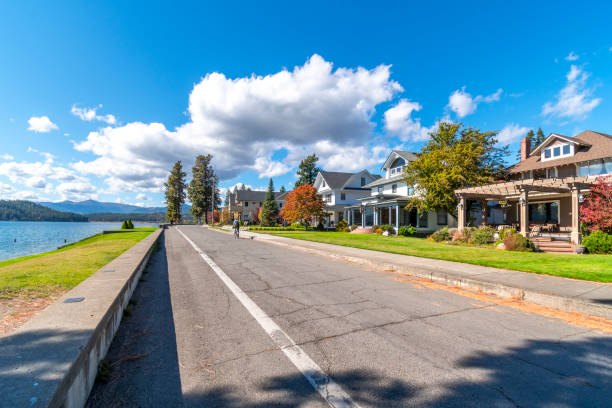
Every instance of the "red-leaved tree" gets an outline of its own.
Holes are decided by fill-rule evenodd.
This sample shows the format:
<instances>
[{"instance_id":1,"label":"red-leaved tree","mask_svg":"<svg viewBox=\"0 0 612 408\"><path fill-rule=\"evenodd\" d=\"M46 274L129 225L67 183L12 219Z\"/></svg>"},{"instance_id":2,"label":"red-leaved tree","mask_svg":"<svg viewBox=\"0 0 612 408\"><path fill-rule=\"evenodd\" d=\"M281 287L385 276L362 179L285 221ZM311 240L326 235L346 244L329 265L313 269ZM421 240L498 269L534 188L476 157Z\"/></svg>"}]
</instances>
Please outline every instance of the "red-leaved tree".
<instances>
[{"instance_id":1,"label":"red-leaved tree","mask_svg":"<svg viewBox=\"0 0 612 408\"><path fill-rule=\"evenodd\" d=\"M580 208L581 221L585 223L590 231L598 230L612 235L612 176L599 176L591 187L591 193L586 197L584 202Z\"/></svg>"},{"instance_id":2,"label":"red-leaved tree","mask_svg":"<svg viewBox=\"0 0 612 408\"><path fill-rule=\"evenodd\" d=\"M285 204L281 212L285 220L290 223L297 222L308 224L313 217L322 217L325 213L324 211L325 205L321 197L317 193L316 189L311 184L307 184L297 187L288 193L287 195Z\"/></svg>"},{"instance_id":3,"label":"red-leaved tree","mask_svg":"<svg viewBox=\"0 0 612 408\"><path fill-rule=\"evenodd\" d=\"M253 225L259 224L260 222L260 217L261 209L260 207L256 207L253 213L252 222Z\"/></svg>"}]
</instances>

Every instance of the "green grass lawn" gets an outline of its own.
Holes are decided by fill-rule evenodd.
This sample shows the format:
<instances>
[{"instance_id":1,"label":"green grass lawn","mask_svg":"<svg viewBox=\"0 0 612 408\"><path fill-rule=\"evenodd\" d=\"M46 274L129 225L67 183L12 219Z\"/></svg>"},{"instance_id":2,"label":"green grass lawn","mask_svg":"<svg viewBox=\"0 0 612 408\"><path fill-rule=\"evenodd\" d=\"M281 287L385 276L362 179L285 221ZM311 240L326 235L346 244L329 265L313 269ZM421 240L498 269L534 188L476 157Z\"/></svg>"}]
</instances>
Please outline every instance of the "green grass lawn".
<instances>
[{"instance_id":1,"label":"green grass lawn","mask_svg":"<svg viewBox=\"0 0 612 408\"><path fill-rule=\"evenodd\" d=\"M0 298L9 299L19 296L34 297L42 297L72 288L154 231L155 227L143 227L120 233L98 234L57 250L41 254L23 257L0 262Z\"/></svg>"},{"instance_id":2,"label":"green grass lawn","mask_svg":"<svg viewBox=\"0 0 612 408\"><path fill-rule=\"evenodd\" d=\"M478 265L501 268L601 282L612 282L612 255L571 255L506 251L487 248L453 245L447 245L433 242L423 238L405 237L388 237L371 234L355 234L336 232L269 231L257 231L285 237L378 251L459 262Z\"/></svg>"}]
</instances>

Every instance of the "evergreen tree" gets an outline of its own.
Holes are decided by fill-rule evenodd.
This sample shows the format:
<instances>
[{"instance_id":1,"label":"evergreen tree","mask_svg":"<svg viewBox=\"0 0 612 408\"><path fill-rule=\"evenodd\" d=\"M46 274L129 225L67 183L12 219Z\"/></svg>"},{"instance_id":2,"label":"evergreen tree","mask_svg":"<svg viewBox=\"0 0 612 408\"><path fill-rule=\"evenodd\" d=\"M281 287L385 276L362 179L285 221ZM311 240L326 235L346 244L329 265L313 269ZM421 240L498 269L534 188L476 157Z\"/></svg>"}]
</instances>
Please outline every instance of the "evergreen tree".
<instances>
[{"instance_id":1,"label":"evergreen tree","mask_svg":"<svg viewBox=\"0 0 612 408\"><path fill-rule=\"evenodd\" d=\"M260 215L261 225L265 227L274 226L278 216L279 210L275 198L274 188L272 179L270 179L268 189L265 200L262 206L261 214Z\"/></svg>"},{"instance_id":2,"label":"evergreen tree","mask_svg":"<svg viewBox=\"0 0 612 408\"><path fill-rule=\"evenodd\" d=\"M286 192L286 190L284 186L285 185L282 185L279 190L279 194L280 192L281 194Z\"/></svg>"},{"instance_id":3,"label":"evergreen tree","mask_svg":"<svg viewBox=\"0 0 612 408\"><path fill-rule=\"evenodd\" d=\"M231 193L229 189L226 193L225 198L224 205L225 207L229 207L230 203L230 195Z\"/></svg>"},{"instance_id":4,"label":"evergreen tree","mask_svg":"<svg viewBox=\"0 0 612 408\"><path fill-rule=\"evenodd\" d=\"M127 220L124 220L121 226L121 229L126 229L130 228L128 226Z\"/></svg>"},{"instance_id":5,"label":"evergreen tree","mask_svg":"<svg viewBox=\"0 0 612 408\"><path fill-rule=\"evenodd\" d=\"M177 161L174 165L167 182L164 184L165 190L165 201L167 205L166 216L166 220L169 222L179 223L182 221L181 208L185 201L185 191L186 185L185 180L186 174L183 170L181 161Z\"/></svg>"},{"instance_id":6,"label":"evergreen tree","mask_svg":"<svg viewBox=\"0 0 612 408\"><path fill-rule=\"evenodd\" d=\"M308 156L303 160L301 162L297 171L298 179L295 184L295 187L297 187L308 184L313 185L315 181L318 172L322 171L321 168L316 166L318 159L317 154L313 154Z\"/></svg>"},{"instance_id":7,"label":"evergreen tree","mask_svg":"<svg viewBox=\"0 0 612 408\"><path fill-rule=\"evenodd\" d=\"M538 147L546 138L541 128L539 128L536 135L535 139L535 143L532 144L532 148L534 149Z\"/></svg>"},{"instance_id":8,"label":"evergreen tree","mask_svg":"<svg viewBox=\"0 0 612 408\"><path fill-rule=\"evenodd\" d=\"M245 185L246 184L242 184L240 188L241 191L246 191L247 189Z\"/></svg>"},{"instance_id":9,"label":"evergreen tree","mask_svg":"<svg viewBox=\"0 0 612 408\"><path fill-rule=\"evenodd\" d=\"M188 191L188 195L192 205L190 211L198 224L202 221L202 217L207 215L211 211L217 208L221 202L217 185L218 181L211 163L212 159L212 155L197 155L195 163L192 169L192 179L189 185Z\"/></svg>"}]
</instances>

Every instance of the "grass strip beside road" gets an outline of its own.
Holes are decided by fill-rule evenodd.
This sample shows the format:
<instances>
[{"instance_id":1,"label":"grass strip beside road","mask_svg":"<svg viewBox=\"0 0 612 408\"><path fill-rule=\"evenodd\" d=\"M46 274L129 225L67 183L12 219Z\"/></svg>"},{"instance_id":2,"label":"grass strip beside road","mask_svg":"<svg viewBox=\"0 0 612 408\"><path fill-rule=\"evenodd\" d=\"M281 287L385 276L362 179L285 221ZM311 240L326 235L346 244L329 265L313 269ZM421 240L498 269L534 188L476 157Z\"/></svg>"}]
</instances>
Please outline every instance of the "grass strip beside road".
<instances>
[{"instance_id":1,"label":"grass strip beside road","mask_svg":"<svg viewBox=\"0 0 612 408\"><path fill-rule=\"evenodd\" d=\"M131 247L152 233L157 229L152 226L114 233L98 234L56 250L40 254L18 258L0 262L0 299L10 299L20 296L30 298L44 297L73 288L88 277Z\"/></svg>"},{"instance_id":2,"label":"grass strip beside road","mask_svg":"<svg viewBox=\"0 0 612 408\"><path fill-rule=\"evenodd\" d=\"M422 238L392 236L388 237L371 234L353 234L340 232L268 231L256 231L261 233L303 240L412 256L459 262L470 264L529 272L585 280L601 282L612 282L612 255L575 255L504 251L487 248L441 244Z\"/></svg>"}]
</instances>

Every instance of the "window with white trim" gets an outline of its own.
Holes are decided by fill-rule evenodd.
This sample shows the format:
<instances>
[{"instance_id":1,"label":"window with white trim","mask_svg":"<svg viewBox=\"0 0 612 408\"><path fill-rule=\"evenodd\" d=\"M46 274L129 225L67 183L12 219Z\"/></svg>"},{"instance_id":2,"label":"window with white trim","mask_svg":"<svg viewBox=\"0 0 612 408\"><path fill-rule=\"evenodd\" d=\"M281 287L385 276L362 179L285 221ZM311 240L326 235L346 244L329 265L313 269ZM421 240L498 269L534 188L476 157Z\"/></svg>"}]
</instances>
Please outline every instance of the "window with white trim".
<instances>
[{"instance_id":1,"label":"window with white trim","mask_svg":"<svg viewBox=\"0 0 612 408\"><path fill-rule=\"evenodd\" d=\"M393 184L392 187L392 193L397 193L397 184Z\"/></svg>"}]
</instances>

